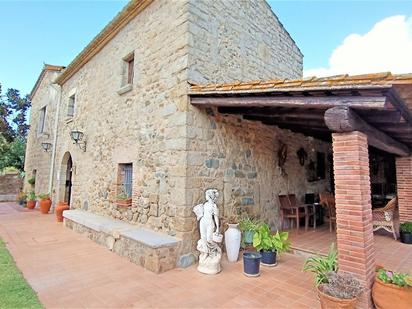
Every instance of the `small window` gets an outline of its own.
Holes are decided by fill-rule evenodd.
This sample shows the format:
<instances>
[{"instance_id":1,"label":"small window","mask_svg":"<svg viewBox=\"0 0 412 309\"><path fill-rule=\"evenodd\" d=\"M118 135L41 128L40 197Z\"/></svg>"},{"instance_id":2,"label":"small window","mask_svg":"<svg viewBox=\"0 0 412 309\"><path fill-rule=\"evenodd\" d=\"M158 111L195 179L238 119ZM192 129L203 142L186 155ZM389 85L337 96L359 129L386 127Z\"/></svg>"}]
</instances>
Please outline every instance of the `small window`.
<instances>
[{"instance_id":1,"label":"small window","mask_svg":"<svg viewBox=\"0 0 412 309\"><path fill-rule=\"evenodd\" d=\"M127 84L133 84L134 70L134 57L127 61L128 67Z\"/></svg>"},{"instance_id":2,"label":"small window","mask_svg":"<svg viewBox=\"0 0 412 309\"><path fill-rule=\"evenodd\" d=\"M67 114L68 117L72 117L74 116L75 108L75 102L76 98L74 93L73 95L69 97L68 107Z\"/></svg>"},{"instance_id":3,"label":"small window","mask_svg":"<svg viewBox=\"0 0 412 309\"><path fill-rule=\"evenodd\" d=\"M132 176L133 172L133 167L132 163L128 163L124 164L119 164L118 175L118 184L119 188L118 191L118 195L123 194L130 198L132 197L132 188L133 180Z\"/></svg>"},{"instance_id":4,"label":"small window","mask_svg":"<svg viewBox=\"0 0 412 309\"><path fill-rule=\"evenodd\" d=\"M134 53L132 52L123 58L123 64L122 75L123 73L122 82L122 87L133 84L134 74Z\"/></svg>"},{"instance_id":5,"label":"small window","mask_svg":"<svg viewBox=\"0 0 412 309\"><path fill-rule=\"evenodd\" d=\"M40 134L44 132L45 126L46 108L46 106L45 106L39 110L39 115L38 132L37 130L38 134Z\"/></svg>"}]
</instances>

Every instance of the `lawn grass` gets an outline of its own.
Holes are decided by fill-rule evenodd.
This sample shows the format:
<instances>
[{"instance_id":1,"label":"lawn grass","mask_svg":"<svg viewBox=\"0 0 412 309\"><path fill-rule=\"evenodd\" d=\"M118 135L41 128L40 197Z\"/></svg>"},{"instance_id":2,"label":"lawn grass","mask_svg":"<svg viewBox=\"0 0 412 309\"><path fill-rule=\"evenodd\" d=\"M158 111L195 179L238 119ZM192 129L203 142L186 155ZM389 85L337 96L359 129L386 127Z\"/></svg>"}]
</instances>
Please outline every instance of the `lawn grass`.
<instances>
[{"instance_id":1,"label":"lawn grass","mask_svg":"<svg viewBox=\"0 0 412 309\"><path fill-rule=\"evenodd\" d=\"M10 309L13 308L44 308L39 301L37 295L24 278L21 272L16 266L12 257L6 248L4 243L0 238L0 308Z\"/></svg>"}]
</instances>

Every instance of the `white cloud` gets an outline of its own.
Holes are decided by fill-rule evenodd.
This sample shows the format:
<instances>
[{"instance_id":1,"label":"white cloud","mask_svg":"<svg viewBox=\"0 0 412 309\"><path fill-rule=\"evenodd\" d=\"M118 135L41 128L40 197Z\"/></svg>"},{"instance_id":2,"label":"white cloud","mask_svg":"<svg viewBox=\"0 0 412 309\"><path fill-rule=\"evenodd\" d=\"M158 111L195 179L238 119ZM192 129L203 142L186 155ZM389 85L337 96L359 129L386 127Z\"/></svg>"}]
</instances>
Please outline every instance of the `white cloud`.
<instances>
[{"instance_id":1,"label":"white cloud","mask_svg":"<svg viewBox=\"0 0 412 309\"><path fill-rule=\"evenodd\" d=\"M309 69L304 71L304 76L324 76L340 74L357 74L381 72L391 71L393 73L408 73L412 72L412 17L408 17L401 15L386 18L375 24L371 30L364 35L356 34L351 34L345 38L341 45L335 49L329 59L329 67Z\"/></svg>"}]
</instances>

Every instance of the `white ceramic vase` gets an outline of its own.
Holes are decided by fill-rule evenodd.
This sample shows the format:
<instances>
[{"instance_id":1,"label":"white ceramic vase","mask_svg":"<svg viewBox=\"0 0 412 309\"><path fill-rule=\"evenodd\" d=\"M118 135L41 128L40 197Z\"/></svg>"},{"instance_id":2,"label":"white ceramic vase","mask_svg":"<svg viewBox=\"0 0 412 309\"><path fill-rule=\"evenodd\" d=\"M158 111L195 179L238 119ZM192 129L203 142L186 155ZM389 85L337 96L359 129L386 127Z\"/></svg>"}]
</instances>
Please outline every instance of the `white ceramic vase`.
<instances>
[{"instance_id":1,"label":"white ceramic vase","mask_svg":"<svg viewBox=\"0 0 412 309\"><path fill-rule=\"evenodd\" d=\"M241 232L238 227L238 224L228 224L229 227L225 233L225 243L226 251L229 263L230 262L236 262L238 259L241 240Z\"/></svg>"}]
</instances>

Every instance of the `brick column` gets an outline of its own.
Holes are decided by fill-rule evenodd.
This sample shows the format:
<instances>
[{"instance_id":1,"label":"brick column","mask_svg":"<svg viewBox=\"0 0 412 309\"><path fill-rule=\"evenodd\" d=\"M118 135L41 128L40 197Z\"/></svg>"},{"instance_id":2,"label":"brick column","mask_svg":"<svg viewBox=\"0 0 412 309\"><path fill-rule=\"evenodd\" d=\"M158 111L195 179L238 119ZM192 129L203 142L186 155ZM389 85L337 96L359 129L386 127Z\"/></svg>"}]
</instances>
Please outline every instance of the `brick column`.
<instances>
[{"instance_id":1,"label":"brick column","mask_svg":"<svg viewBox=\"0 0 412 309\"><path fill-rule=\"evenodd\" d=\"M372 224L372 218L370 184L369 166L368 147L367 136L361 132L356 131L348 133L332 133L333 143L334 173L335 185L337 236L337 242L339 269L341 271L351 273L361 280L365 287L365 291L361 298L360 307L365 308L372 308L371 289L375 273L375 251Z\"/></svg>"},{"instance_id":2,"label":"brick column","mask_svg":"<svg viewBox=\"0 0 412 309\"><path fill-rule=\"evenodd\" d=\"M396 165L397 187L397 191L399 210L399 218L401 223L407 221L412 221L412 156L407 157L400 157L396 158Z\"/></svg>"}]
</instances>

